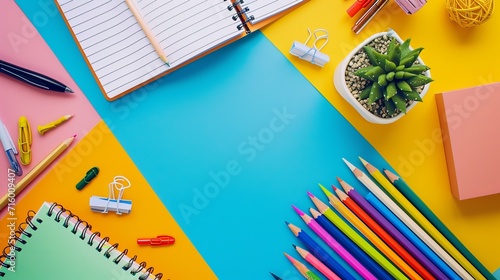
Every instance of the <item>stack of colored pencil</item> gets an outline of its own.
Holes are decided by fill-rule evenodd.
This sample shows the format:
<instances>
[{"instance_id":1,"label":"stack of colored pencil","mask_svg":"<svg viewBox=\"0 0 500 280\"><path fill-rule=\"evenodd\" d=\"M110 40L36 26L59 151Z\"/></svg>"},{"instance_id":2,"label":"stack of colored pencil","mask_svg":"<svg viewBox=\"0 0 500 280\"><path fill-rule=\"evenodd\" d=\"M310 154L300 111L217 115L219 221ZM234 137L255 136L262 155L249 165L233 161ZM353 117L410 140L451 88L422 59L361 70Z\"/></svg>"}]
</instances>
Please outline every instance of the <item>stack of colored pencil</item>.
<instances>
[{"instance_id":1,"label":"stack of colored pencil","mask_svg":"<svg viewBox=\"0 0 500 280\"><path fill-rule=\"evenodd\" d=\"M311 217L297 207L292 206L295 211L322 242L317 242L314 237L296 225L286 222L289 229L305 247L293 245L300 257L304 259L305 264L285 252L289 260L306 279L472 279L496 279L452 233L411 189L402 179L389 170L383 170L384 174L360 157L361 162L369 174L369 176L349 162L343 159L354 175L369 191L364 195L342 179L337 178L341 188L334 186L330 189L319 185L333 209L319 198L308 191L309 196L316 208L310 208ZM331 254L324 247L326 243ZM274 279L281 279L273 273ZM306 264L315 268L309 268Z\"/></svg>"}]
</instances>

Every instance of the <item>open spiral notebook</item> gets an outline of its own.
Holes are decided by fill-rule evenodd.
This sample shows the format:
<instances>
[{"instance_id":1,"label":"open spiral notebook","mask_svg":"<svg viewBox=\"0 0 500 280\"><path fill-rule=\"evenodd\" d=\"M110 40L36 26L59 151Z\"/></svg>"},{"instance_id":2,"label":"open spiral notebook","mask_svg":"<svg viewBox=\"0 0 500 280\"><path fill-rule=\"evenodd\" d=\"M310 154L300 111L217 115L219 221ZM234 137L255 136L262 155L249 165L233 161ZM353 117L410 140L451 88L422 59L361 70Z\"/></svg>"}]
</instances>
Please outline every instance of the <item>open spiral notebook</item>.
<instances>
[{"instance_id":1,"label":"open spiral notebook","mask_svg":"<svg viewBox=\"0 0 500 280\"><path fill-rule=\"evenodd\" d=\"M0 279L12 280L43 279L63 280L67 279L78 280L100 279L117 280L159 280L163 277L163 273L155 273L153 267L148 267L146 262L136 262L137 256L131 257L127 256L128 249L120 250L117 243L109 243L110 238L102 236L99 232L92 232L91 225L72 214L69 210L58 204L45 202L36 213L32 211L29 212L25 222L16 234L16 238L11 239L0 257Z\"/></svg>"},{"instance_id":2,"label":"open spiral notebook","mask_svg":"<svg viewBox=\"0 0 500 280\"><path fill-rule=\"evenodd\" d=\"M173 0L167 1L135 0L135 4L145 22L168 57L170 67L162 61L124 0L100 0L88 1L56 0L59 9L105 97L109 100L113 100L130 92L223 46L235 41L275 20L306 0Z\"/></svg>"}]
</instances>

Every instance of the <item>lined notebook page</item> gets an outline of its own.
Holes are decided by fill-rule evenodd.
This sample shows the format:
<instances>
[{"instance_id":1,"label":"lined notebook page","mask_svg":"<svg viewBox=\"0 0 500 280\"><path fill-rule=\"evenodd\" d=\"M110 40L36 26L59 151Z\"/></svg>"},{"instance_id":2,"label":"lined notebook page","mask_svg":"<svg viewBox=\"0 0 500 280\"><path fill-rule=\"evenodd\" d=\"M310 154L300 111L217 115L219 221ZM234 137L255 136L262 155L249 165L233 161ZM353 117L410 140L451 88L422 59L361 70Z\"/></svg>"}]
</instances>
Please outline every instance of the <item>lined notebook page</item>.
<instances>
[{"instance_id":1,"label":"lined notebook page","mask_svg":"<svg viewBox=\"0 0 500 280\"><path fill-rule=\"evenodd\" d=\"M170 62L170 68L161 60L125 2L121 0L57 0L68 22L103 89L108 97L112 98L136 86L229 39L242 33L236 26L241 23L232 19L234 12L227 9L228 3L221 0L173 0L167 1L141 0L136 3L150 27L156 35Z\"/></svg>"},{"instance_id":2,"label":"lined notebook page","mask_svg":"<svg viewBox=\"0 0 500 280\"><path fill-rule=\"evenodd\" d=\"M136 0L137 7L139 8L143 17L165 51L169 61L173 67L182 63L244 32L244 29L237 29L241 22L238 18L232 18L236 13L234 9L227 9L231 2L222 0L168 0L162 1L140 0Z\"/></svg>"},{"instance_id":3,"label":"lined notebook page","mask_svg":"<svg viewBox=\"0 0 500 280\"><path fill-rule=\"evenodd\" d=\"M253 24L268 18L295 5L299 4L303 0L246 0L240 5L244 8L248 7L249 11L245 13L247 18L254 17L254 19L250 21Z\"/></svg>"}]
</instances>

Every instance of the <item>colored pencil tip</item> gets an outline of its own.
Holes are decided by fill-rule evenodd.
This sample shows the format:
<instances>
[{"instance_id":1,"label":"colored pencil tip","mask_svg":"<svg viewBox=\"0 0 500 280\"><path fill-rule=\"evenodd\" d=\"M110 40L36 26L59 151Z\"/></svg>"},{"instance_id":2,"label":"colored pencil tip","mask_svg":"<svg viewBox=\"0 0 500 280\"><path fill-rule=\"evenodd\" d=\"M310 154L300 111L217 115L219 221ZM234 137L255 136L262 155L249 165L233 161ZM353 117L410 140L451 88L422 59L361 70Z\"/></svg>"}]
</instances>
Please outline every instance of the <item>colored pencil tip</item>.
<instances>
[{"instance_id":1,"label":"colored pencil tip","mask_svg":"<svg viewBox=\"0 0 500 280\"><path fill-rule=\"evenodd\" d=\"M320 187L326 196L334 195L330 192L330 191L320 184Z\"/></svg>"},{"instance_id":2,"label":"colored pencil tip","mask_svg":"<svg viewBox=\"0 0 500 280\"><path fill-rule=\"evenodd\" d=\"M297 213L298 214L301 216L305 215L303 214L305 213L296 207L297 206L292 205L293 208Z\"/></svg>"},{"instance_id":3,"label":"colored pencil tip","mask_svg":"<svg viewBox=\"0 0 500 280\"><path fill-rule=\"evenodd\" d=\"M65 92L70 93L74 93L74 91L70 88L66 86L65 91Z\"/></svg>"},{"instance_id":4,"label":"colored pencil tip","mask_svg":"<svg viewBox=\"0 0 500 280\"><path fill-rule=\"evenodd\" d=\"M344 158L341 159L345 162L345 163L352 171L356 169L357 168Z\"/></svg>"},{"instance_id":5,"label":"colored pencil tip","mask_svg":"<svg viewBox=\"0 0 500 280\"><path fill-rule=\"evenodd\" d=\"M294 244L291 245L295 248L298 247Z\"/></svg>"},{"instance_id":6,"label":"colored pencil tip","mask_svg":"<svg viewBox=\"0 0 500 280\"><path fill-rule=\"evenodd\" d=\"M317 218L320 214L318 210L317 212L317 210L313 208L309 208L309 210L311 214L313 217L313 218Z\"/></svg>"},{"instance_id":7,"label":"colored pencil tip","mask_svg":"<svg viewBox=\"0 0 500 280\"><path fill-rule=\"evenodd\" d=\"M332 185L333 190L335 191L339 190L338 189L336 186Z\"/></svg>"},{"instance_id":8,"label":"colored pencil tip","mask_svg":"<svg viewBox=\"0 0 500 280\"><path fill-rule=\"evenodd\" d=\"M285 221L285 224L287 225L291 224L287 221Z\"/></svg>"},{"instance_id":9,"label":"colored pencil tip","mask_svg":"<svg viewBox=\"0 0 500 280\"><path fill-rule=\"evenodd\" d=\"M336 188L335 191L337 195L340 199L344 199L348 197L347 196L342 190Z\"/></svg>"},{"instance_id":10,"label":"colored pencil tip","mask_svg":"<svg viewBox=\"0 0 500 280\"><path fill-rule=\"evenodd\" d=\"M367 165L368 163L368 162L359 156L358 157L362 163L363 165Z\"/></svg>"},{"instance_id":11,"label":"colored pencil tip","mask_svg":"<svg viewBox=\"0 0 500 280\"><path fill-rule=\"evenodd\" d=\"M307 191L308 196L312 198L316 197L309 191Z\"/></svg>"},{"instance_id":12,"label":"colored pencil tip","mask_svg":"<svg viewBox=\"0 0 500 280\"><path fill-rule=\"evenodd\" d=\"M77 134L75 134L74 133L73 138L76 138Z\"/></svg>"}]
</instances>

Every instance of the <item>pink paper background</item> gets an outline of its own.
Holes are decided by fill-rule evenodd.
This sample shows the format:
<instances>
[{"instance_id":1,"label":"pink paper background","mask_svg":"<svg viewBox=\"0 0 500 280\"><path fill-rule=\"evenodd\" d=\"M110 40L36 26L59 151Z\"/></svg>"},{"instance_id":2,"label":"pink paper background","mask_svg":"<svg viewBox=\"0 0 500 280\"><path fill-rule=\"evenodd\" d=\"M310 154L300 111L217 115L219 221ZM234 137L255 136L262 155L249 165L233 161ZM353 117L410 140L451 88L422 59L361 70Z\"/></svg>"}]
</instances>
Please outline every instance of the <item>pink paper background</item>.
<instances>
[{"instance_id":1,"label":"pink paper background","mask_svg":"<svg viewBox=\"0 0 500 280\"><path fill-rule=\"evenodd\" d=\"M0 59L38 72L58 80L71 88L76 93L66 94L38 89L0 73L0 118L9 131L17 148L18 130L17 124L20 116L26 116L31 125L33 138L31 163L23 168L23 176L28 172L65 139L77 133L77 137L68 150L72 148L91 129L100 121L100 117L34 27L14 1L0 0ZM9 165L5 153L1 150L0 159L0 196L4 196L7 192L7 178ZM74 114L72 119L41 136L37 130L38 125L44 125L68 114ZM41 173L17 198L19 198L38 182L45 173ZM5 210L0 212L0 216L4 215ZM22 177L15 177L16 182Z\"/></svg>"}]
</instances>

